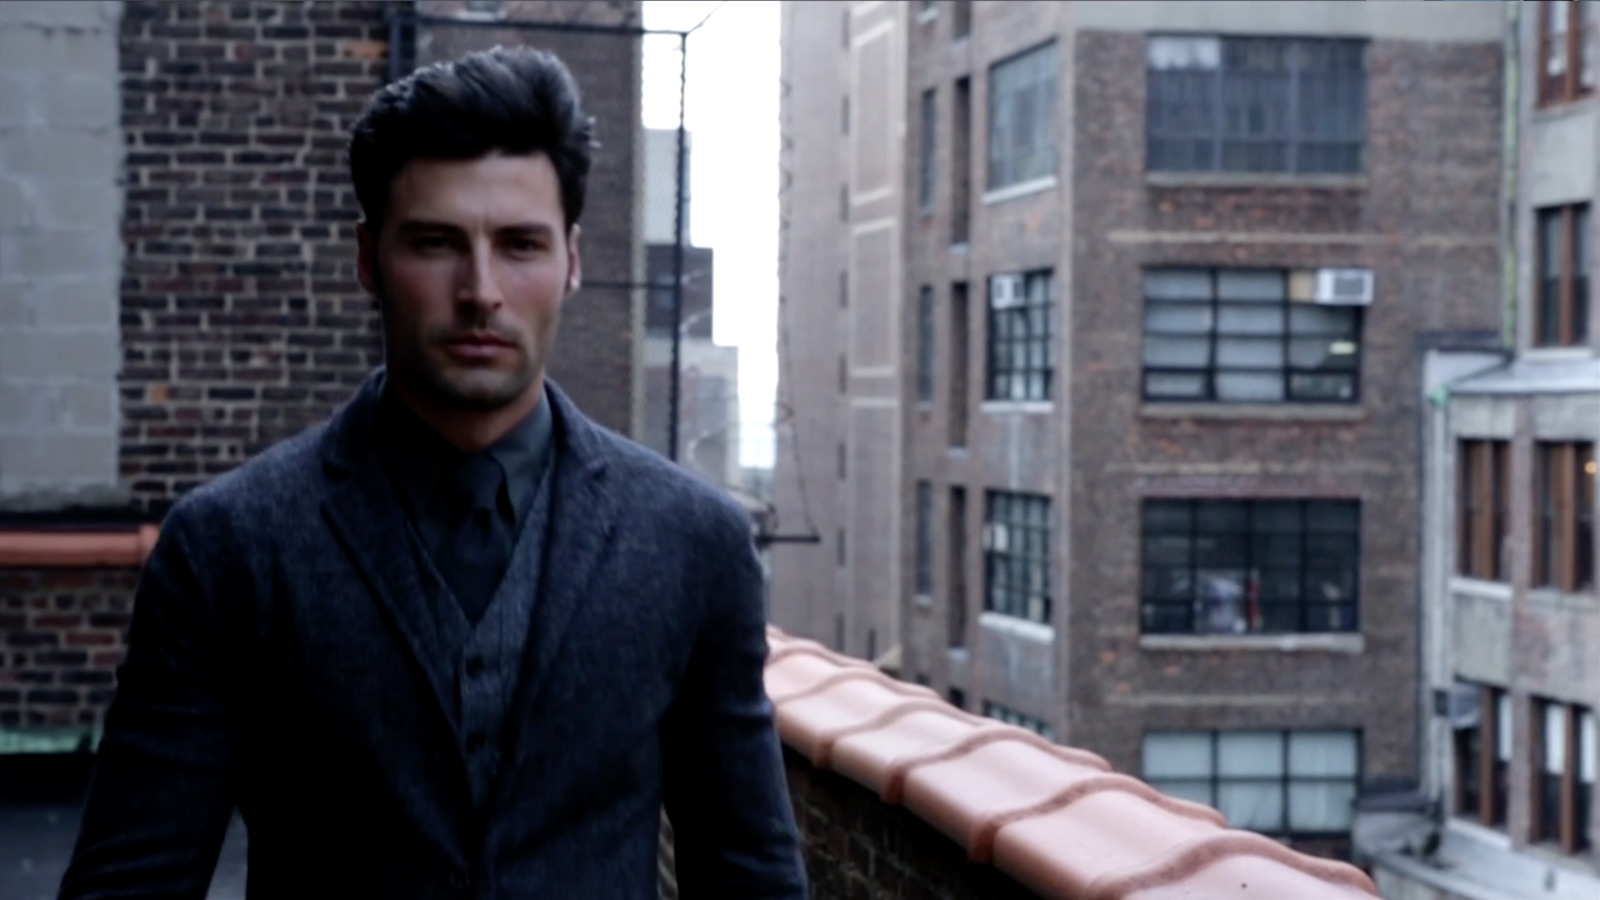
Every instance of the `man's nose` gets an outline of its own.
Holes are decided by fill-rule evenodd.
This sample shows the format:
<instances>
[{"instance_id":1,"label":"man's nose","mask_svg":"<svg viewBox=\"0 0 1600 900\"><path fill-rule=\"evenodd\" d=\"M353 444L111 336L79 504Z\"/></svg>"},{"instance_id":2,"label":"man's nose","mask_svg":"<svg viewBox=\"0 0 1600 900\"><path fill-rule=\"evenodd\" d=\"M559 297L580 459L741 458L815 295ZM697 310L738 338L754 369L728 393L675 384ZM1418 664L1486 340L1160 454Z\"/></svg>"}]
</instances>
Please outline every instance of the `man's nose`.
<instances>
[{"instance_id":1,"label":"man's nose","mask_svg":"<svg viewBox=\"0 0 1600 900\"><path fill-rule=\"evenodd\" d=\"M503 300L494 269L492 248L485 242L474 241L468 253L462 261L457 288L457 297L459 301L485 305L499 305Z\"/></svg>"}]
</instances>

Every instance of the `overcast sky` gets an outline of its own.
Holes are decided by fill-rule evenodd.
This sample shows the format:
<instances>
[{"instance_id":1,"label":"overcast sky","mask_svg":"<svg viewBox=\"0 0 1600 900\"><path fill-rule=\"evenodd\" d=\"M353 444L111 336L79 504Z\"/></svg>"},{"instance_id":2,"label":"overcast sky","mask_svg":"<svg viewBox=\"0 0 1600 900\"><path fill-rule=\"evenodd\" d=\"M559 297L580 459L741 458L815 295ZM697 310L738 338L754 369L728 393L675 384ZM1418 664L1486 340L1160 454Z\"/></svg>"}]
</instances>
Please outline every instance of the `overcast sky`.
<instances>
[{"instance_id":1,"label":"overcast sky","mask_svg":"<svg viewBox=\"0 0 1600 900\"><path fill-rule=\"evenodd\" d=\"M714 0L643 0L644 26L682 31L713 15L688 41L686 124L692 134L690 231L694 245L714 248L715 342L740 347L741 462L771 466L773 405L777 378L776 336L779 118L779 3L775 0L743 0L724 5ZM643 118L647 128L676 128L678 118L679 56L676 36L647 36L644 40Z\"/></svg>"}]
</instances>

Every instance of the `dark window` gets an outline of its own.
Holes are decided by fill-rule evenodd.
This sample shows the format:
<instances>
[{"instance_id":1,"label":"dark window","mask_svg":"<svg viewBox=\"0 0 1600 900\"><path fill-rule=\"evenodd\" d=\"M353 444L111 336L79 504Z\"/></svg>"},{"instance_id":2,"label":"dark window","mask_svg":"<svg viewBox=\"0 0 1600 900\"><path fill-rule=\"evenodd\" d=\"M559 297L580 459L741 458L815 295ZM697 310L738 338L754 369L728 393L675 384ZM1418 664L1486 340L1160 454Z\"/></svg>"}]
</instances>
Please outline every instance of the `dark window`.
<instances>
[{"instance_id":1,"label":"dark window","mask_svg":"<svg viewBox=\"0 0 1600 900\"><path fill-rule=\"evenodd\" d=\"M1349 173L1362 171L1366 89L1363 41L1347 40L1196 36L1152 36L1147 43L1147 170L1180 172Z\"/></svg>"},{"instance_id":2,"label":"dark window","mask_svg":"<svg viewBox=\"0 0 1600 900\"><path fill-rule=\"evenodd\" d=\"M921 403L929 403L933 400L934 378L934 366L935 316L933 290L931 286L924 285L919 290L917 312L916 381L917 400Z\"/></svg>"},{"instance_id":3,"label":"dark window","mask_svg":"<svg viewBox=\"0 0 1600 900\"><path fill-rule=\"evenodd\" d=\"M967 599L965 562L967 549L966 534L966 490L960 487L952 487L948 515L948 537L949 541L948 568L949 584L947 617L948 641L949 647L963 647L966 643Z\"/></svg>"},{"instance_id":4,"label":"dark window","mask_svg":"<svg viewBox=\"0 0 1600 900\"><path fill-rule=\"evenodd\" d=\"M848 391L848 366L846 356L842 354L838 357L837 373L838 391L841 395Z\"/></svg>"},{"instance_id":5,"label":"dark window","mask_svg":"<svg viewBox=\"0 0 1600 900\"><path fill-rule=\"evenodd\" d=\"M988 494L985 533L985 609L1006 615L1046 624L1051 622L1051 513L1049 497L991 490Z\"/></svg>"},{"instance_id":6,"label":"dark window","mask_svg":"<svg viewBox=\"0 0 1600 900\"><path fill-rule=\"evenodd\" d=\"M840 567L844 567L847 562L846 530L840 526L836 533L836 564Z\"/></svg>"},{"instance_id":7,"label":"dark window","mask_svg":"<svg viewBox=\"0 0 1600 900\"><path fill-rule=\"evenodd\" d=\"M1538 293L1534 328L1535 344L1543 346L1562 346L1581 345L1587 342L1590 304L1587 273L1589 262L1589 205L1583 204L1539 210L1537 216L1537 237Z\"/></svg>"},{"instance_id":8,"label":"dark window","mask_svg":"<svg viewBox=\"0 0 1600 900\"><path fill-rule=\"evenodd\" d=\"M1534 704L1536 744L1534 761L1536 766L1532 800L1532 840L1551 842L1570 854L1589 849L1588 825L1596 774L1596 727L1594 713L1589 709L1548 700L1536 700Z\"/></svg>"},{"instance_id":9,"label":"dark window","mask_svg":"<svg viewBox=\"0 0 1600 900\"><path fill-rule=\"evenodd\" d=\"M1491 687L1458 682L1452 694L1452 703L1460 706L1450 710L1455 758L1455 813L1490 827L1505 825L1508 806L1508 784L1512 747L1510 699L1505 691Z\"/></svg>"},{"instance_id":10,"label":"dark window","mask_svg":"<svg viewBox=\"0 0 1600 900\"><path fill-rule=\"evenodd\" d=\"M848 275L846 270L840 270L838 274L838 304L840 308L848 308Z\"/></svg>"},{"instance_id":11,"label":"dark window","mask_svg":"<svg viewBox=\"0 0 1600 900\"><path fill-rule=\"evenodd\" d=\"M1586 443L1541 443L1537 445L1536 472L1534 563L1534 584L1569 591L1587 590L1595 585L1594 546L1594 517L1596 468L1595 445Z\"/></svg>"},{"instance_id":12,"label":"dark window","mask_svg":"<svg viewBox=\"0 0 1600 900\"><path fill-rule=\"evenodd\" d=\"M1145 500L1143 507L1142 631L1147 634L1225 634L1351 632L1356 630L1359 582L1359 502L1346 500L1169 500Z\"/></svg>"},{"instance_id":13,"label":"dark window","mask_svg":"<svg viewBox=\"0 0 1600 900\"><path fill-rule=\"evenodd\" d=\"M950 704L958 709L966 710L966 696L964 690L956 687L949 687L947 694L948 700Z\"/></svg>"},{"instance_id":14,"label":"dark window","mask_svg":"<svg viewBox=\"0 0 1600 900\"><path fill-rule=\"evenodd\" d=\"M932 520L933 514L932 485L926 481L919 481L916 486L915 557L914 563L915 593L925 597L932 593L933 567L932 542Z\"/></svg>"},{"instance_id":15,"label":"dark window","mask_svg":"<svg viewBox=\"0 0 1600 900\"><path fill-rule=\"evenodd\" d=\"M1290 301L1289 274L1283 270L1155 268L1144 271L1143 396L1148 400L1273 403L1278 402L1318 402L1351 403L1358 401L1362 315L1361 307Z\"/></svg>"},{"instance_id":16,"label":"dark window","mask_svg":"<svg viewBox=\"0 0 1600 900\"><path fill-rule=\"evenodd\" d=\"M1023 713L997 703L986 700L983 705L983 714L987 717L1034 732L1047 740L1054 740L1053 729L1041 718Z\"/></svg>"},{"instance_id":17,"label":"dark window","mask_svg":"<svg viewBox=\"0 0 1600 900\"><path fill-rule=\"evenodd\" d=\"M1458 443L1457 466L1457 572L1464 576L1495 581L1508 581L1505 547L1509 510L1509 441L1462 440Z\"/></svg>"},{"instance_id":18,"label":"dark window","mask_svg":"<svg viewBox=\"0 0 1600 900\"><path fill-rule=\"evenodd\" d=\"M1053 363L1054 299L1052 272L1045 270L1018 275L1008 274L991 276L988 330L988 398L992 400L1029 401L1048 400L1052 397Z\"/></svg>"},{"instance_id":19,"label":"dark window","mask_svg":"<svg viewBox=\"0 0 1600 900\"><path fill-rule=\"evenodd\" d=\"M841 99L841 133L844 135L850 135L850 96L844 95Z\"/></svg>"},{"instance_id":20,"label":"dark window","mask_svg":"<svg viewBox=\"0 0 1600 900\"><path fill-rule=\"evenodd\" d=\"M991 190L1045 178L1055 173L1054 123L1056 56L1055 43L1049 43L996 64L989 69L989 123L987 188Z\"/></svg>"},{"instance_id":21,"label":"dark window","mask_svg":"<svg viewBox=\"0 0 1600 900\"><path fill-rule=\"evenodd\" d=\"M969 239L971 196L971 132L972 118L970 80L964 76L955 82L951 130L952 140L950 169L951 189L951 244L964 246Z\"/></svg>"},{"instance_id":22,"label":"dark window","mask_svg":"<svg viewBox=\"0 0 1600 900\"><path fill-rule=\"evenodd\" d=\"M919 185L919 203L922 210L932 210L935 200L937 165L937 95L935 89L929 89L923 92L921 102L921 133Z\"/></svg>"},{"instance_id":23,"label":"dark window","mask_svg":"<svg viewBox=\"0 0 1600 900\"><path fill-rule=\"evenodd\" d=\"M1593 2L1572 2L1565 0L1543 0L1539 5L1539 47L1537 60L1538 102L1540 106L1569 102L1590 96L1594 91L1596 79L1593 41L1594 35L1595 8Z\"/></svg>"},{"instance_id":24,"label":"dark window","mask_svg":"<svg viewBox=\"0 0 1600 900\"><path fill-rule=\"evenodd\" d=\"M842 480L847 477L847 445L842 441L837 444L837 454L836 465L837 477Z\"/></svg>"},{"instance_id":25,"label":"dark window","mask_svg":"<svg viewBox=\"0 0 1600 900\"><path fill-rule=\"evenodd\" d=\"M969 324L968 286L966 282L956 282L951 285L949 358L949 402L948 406L949 444L953 447L965 447L967 443L969 410L968 405L969 352Z\"/></svg>"},{"instance_id":26,"label":"dark window","mask_svg":"<svg viewBox=\"0 0 1600 900\"><path fill-rule=\"evenodd\" d=\"M1142 777L1160 792L1214 807L1223 813L1231 827L1291 838L1348 835L1361 771L1359 733L1345 730L1308 730L1298 731L1156 731L1145 734L1142 750Z\"/></svg>"},{"instance_id":27,"label":"dark window","mask_svg":"<svg viewBox=\"0 0 1600 900\"><path fill-rule=\"evenodd\" d=\"M952 33L953 39L958 40L969 37L971 32L973 0L954 0Z\"/></svg>"}]
</instances>

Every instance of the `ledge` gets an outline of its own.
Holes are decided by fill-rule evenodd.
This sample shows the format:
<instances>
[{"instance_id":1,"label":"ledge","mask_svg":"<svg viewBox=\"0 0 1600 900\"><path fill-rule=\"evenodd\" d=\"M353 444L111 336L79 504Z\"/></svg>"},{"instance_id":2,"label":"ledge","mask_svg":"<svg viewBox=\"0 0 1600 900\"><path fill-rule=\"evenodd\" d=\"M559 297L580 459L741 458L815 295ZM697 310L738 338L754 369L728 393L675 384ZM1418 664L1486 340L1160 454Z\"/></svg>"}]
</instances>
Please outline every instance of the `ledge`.
<instances>
[{"instance_id":1,"label":"ledge","mask_svg":"<svg viewBox=\"0 0 1600 900\"><path fill-rule=\"evenodd\" d=\"M1056 175L1049 175L1044 177L1014 184L1001 188L991 190L983 194L982 201L985 205L993 205L1051 190L1057 187L1058 181Z\"/></svg>"},{"instance_id":2,"label":"ledge","mask_svg":"<svg viewBox=\"0 0 1600 900\"><path fill-rule=\"evenodd\" d=\"M1508 583L1491 581L1457 575L1449 577L1448 590L1452 596L1464 596L1509 603L1514 599L1514 588Z\"/></svg>"},{"instance_id":3,"label":"ledge","mask_svg":"<svg viewBox=\"0 0 1600 900\"><path fill-rule=\"evenodd\" d=\"M1365 174L1327 174L1196 172L1146 172L1145 179L1146 186L1160 188L1229 188L1340 189L1361 190L1369 185Z\"/></svg>"},{"instance_id":4,"label":"ledge","mask_svg":"<svg viewBox=\"0 0 1600 900\"><path fill-rule=\"evenodd\" d=\"M1357 422L1366 420L1367 413L1361 404L1306 404L1302 403L1270 404L1198 402L1194 403L1146 402L1140 405L1139 414L1141 418L1170 420L1179 419L1232 420L1237 421L1250 420L1284 422Z\"/></svg>"},{"instance_id":5,"label":"ledge","mask_svg":"<svg viewBox=\"0 0 1600 900\"><path fill-rule=\"evenodd\" d=\"M769 627L770 653L765 680L783 743L817 767L832 770L878 793L884 803L902 806L960 845L974 862L991 865L1046 900L1173 900L1177 898L1339 900L1376 897L1373 881L1355 866L1298 853L1263 835L1227 828L1221 814L1209 807L1162 795L1141 781L1112 771L1096 754L1051 743L1030 732L955 709L927 688L893 680L869 665Z\"/></svg>"},{"instance_id":6,"label":"ledge","mask_svg":"<svg viewBox=\"0 0 1600 900\"><path fill-rule=\"evenodd\" d=\"M83 532L61 531L0 531L0 568L136 568L142 565L155 543L158 526L146 524L136 530Z\"/></svg>"},{"instance_id":7,"label":"ledge","mask_svg":"<svg viewBox=\"0 0 1600 900\"><path fill-rule=\"evenodd\" d=\"M1297 652L1326 652L1350 654L1359 654L1365 651L1365 637L1358 633L1325 633L1319 634L1199 635L1141 635L1139 643L1140 649L1200 652L1243 650L1250 651Z\"/></svg>"},{"instance_id":8,"label":"ledge","mask_svg":"<svg viewBox=\"0 0 1600 900\"><path fill-rule=\"evenodd\" d=\"M979 412L985 414L1015 414L1040 415L1053 413L1056 409L1054 402L1049 400L1035 401L985 400L980 403Z\"/></svg>"}]
</instances>

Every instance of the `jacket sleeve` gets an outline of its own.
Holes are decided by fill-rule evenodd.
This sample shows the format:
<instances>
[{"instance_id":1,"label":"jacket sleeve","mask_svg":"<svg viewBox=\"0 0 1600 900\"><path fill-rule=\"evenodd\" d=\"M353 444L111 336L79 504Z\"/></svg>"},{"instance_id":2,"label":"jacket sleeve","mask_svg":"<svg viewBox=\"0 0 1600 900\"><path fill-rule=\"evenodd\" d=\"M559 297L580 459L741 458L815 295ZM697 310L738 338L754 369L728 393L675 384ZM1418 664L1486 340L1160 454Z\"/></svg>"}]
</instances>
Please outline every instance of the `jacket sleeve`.
<instances>
[{"instance_id":1,"label":"jacket sleeve","mask_svg":"<svg viewBox=\"0 0 1600 900\"><path fill-rule=\"evenodd\" d=\"M717 518L715 533L696 550L705 576L704 616L684 678L663 730L666 811L672 825L678 886L683 897L781 898L799 900L808 896L798 834L787 788L772 707L764 688L764 669L767 653L763 577L743 518L735 513Z\"/></svg>"},{"instance_id":2,"label":"jacket sleeve","mask_svg":"<svg viewBox=\"0 0 1600 900\"><path fill-rule=\"evenodd\" d=\"M232 778L234 751L230 722L230 693L221 584L229 580L215 571L217 532L198 521L193 503L180 502L168 516L136 589L126 659L118 671L117 691L108 713L76 846L61 886L61 898L140 897L205 897L233 807Z\"/></svg>"}]
</instances>

